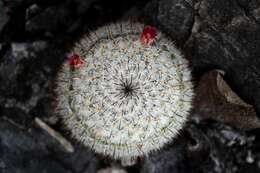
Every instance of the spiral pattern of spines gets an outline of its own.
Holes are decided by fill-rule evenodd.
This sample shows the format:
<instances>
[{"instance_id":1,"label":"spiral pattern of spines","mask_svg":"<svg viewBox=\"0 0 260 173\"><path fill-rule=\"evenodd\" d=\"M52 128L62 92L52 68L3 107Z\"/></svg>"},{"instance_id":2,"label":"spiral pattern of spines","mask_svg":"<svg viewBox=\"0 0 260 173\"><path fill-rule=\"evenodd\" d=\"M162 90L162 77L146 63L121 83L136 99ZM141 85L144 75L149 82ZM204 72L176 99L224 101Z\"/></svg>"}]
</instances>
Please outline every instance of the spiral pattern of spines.
<instances>
[{"instance_id":1,"label":"spiral pattern of spines","mask_svg":"<svg viewBox=\"0 0 260 173\"><path fill-rule=\"evenodd\" d=\"M72 69L69 63L65 62L57 77L57 113L62 116L63 123L67 129L71 130L74 137L97 152L116 158L135 157L147 154L151 151L159 149L165 144L171 141L178 133L185 123L192 104L193 88L191 80L191 74L188 63L170 40L158 31L154 43L148 46L141 43L140 38L144 28L142 23L125 23L113 24L102 27L82 38L74 47L72 53L79 55L86 63L77 69Z\"/></svg>"}]
</instances>

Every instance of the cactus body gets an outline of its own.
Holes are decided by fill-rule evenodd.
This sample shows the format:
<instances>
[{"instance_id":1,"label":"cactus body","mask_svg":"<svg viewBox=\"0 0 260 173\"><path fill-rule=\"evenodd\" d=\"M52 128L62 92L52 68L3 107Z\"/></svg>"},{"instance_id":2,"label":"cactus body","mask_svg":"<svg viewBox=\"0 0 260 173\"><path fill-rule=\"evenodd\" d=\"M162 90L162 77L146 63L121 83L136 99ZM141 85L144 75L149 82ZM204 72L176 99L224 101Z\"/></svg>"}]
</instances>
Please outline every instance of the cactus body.
<instances>
[{"instance_id":1,"label":"cactus body","mask_svg":"<svg viewBox=\"0 0 260 173\"><path fill-rule=\"evenodd\" d=\"M192 87L190 70L186 61L175 47L162 33L157 31L156 37L154 41L144 40L150 44L145 45L140 39L143 31L144 25L139 23L121 23L102 27L94 32L83 38L74 47L72 52L82 58L81 64L75 68L71 68L71 63L65 62L62 67L57 79L57 98L58 102L57 109L58 114L61 115L66 128L70 130L74 136L95 151L116 158L129 158L145 155L151 151L159 149L165 144L171 141L178 133L185 123L190 109L193 92Z\"/></svg>"}]
</instances>

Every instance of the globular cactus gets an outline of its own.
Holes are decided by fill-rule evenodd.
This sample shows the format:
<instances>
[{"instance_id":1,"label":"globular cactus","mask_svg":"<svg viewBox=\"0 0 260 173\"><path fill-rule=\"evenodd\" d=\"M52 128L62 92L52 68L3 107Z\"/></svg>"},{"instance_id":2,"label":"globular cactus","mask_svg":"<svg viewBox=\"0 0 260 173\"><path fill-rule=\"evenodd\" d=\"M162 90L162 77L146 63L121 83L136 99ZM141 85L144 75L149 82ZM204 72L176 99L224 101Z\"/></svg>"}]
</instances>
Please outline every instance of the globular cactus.
<instances>
[{"instance_id":1,"label":"globular cactus","mask_svg":"<svg viewBox=\"0 0 260 173\"><path fill-rule=\"evenodd\" d=\"M110 156L116 159L133 158L148 154L150 151L159 149L165 144L171 141L178 133L185 123L190 110L193 93L193 88L191 80L191 73L187 62L171 41L164 35L153 27L144 25L139 23L120 23L105 26L95 31L90 33L79 41L72 50L68 60L63 65L57 79L57 112L62 118L65 127L71 131L74 137L97 152Z\"/></svg>"}]
</instances>

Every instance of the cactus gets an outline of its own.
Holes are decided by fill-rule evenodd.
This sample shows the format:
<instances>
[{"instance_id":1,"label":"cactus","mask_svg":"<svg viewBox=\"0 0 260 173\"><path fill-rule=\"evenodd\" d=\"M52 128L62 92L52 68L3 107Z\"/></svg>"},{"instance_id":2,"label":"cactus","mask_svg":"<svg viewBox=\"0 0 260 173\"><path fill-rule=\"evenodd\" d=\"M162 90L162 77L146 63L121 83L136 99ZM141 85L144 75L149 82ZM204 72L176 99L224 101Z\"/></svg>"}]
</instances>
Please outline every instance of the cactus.
<instances>
[{"instance_id":1,"label":"cactus","mask_svg":"<svg viewBox=\"0 0 260 173\"><path fill-rule=\"evenodd\" d=\"M85 36L75 45L71 51L70 58L63 65L57 77L57 113L61 116L66 129L70 130L73 136L87 146L98 152L116 159L133 158L146 155L151 151L160 149L165 144L169 142L179 133L186 121L190 110L193 93L193 88L191 80L191 73L187 62L171 41L164 35L160 32L155 30L155 28L138 23L120 23L105 26Z\"/></svg>"}]
</instances>

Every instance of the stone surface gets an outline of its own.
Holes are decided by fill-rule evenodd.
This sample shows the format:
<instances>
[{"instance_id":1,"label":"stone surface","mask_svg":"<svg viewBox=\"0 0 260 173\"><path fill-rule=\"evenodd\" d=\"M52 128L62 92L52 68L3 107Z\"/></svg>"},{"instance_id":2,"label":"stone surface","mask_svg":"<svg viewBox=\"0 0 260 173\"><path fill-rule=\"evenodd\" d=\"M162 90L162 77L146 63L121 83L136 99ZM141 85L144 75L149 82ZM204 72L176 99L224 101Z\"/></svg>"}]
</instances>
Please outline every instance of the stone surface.
<instances>
[{"instance_id":1,"label":"stone surface","mask_svg":"<svg viewBox=\"0 0 260 173\"><path fill-rule=\"evenodd\" d=\"M221 1L202 1L198 11L198 21L201 23L198 30L192 33L190 40L187 42L186 47L192 57L192 61L195 71L200 71L203 69L207 70L211 68L217 68L225 71L225 78L229 84L234 90L235 92L249 103L254 105L259 116L260 82L260 71L259 67L260 63L259 59L260 53L257 48L260 46L260 25L247 16L245 11L239 5L236 1Z\"/></svg>"},{"instance_id":2,"label":"stone surface","mask_svg":"<svg viewBox=\"0 0 260 173\"><path fill-rule=\"evenodd\" d=\"M229 173L256 172L260 171L260 167L257 166L257 160L259 160L260 154L254 147L257 142L256 141L260 138L255 136L257 134L252 135L225 125L212 121L204 121L203 123L197 124L188 124L187 130L189 135L180 142L171 145L145 159L142 172L147 173L163 172L168 173L172 172L179 173Z\"/></svg>"},{"instance_id":3,"label":"stone surface","mask_svg":"<svg viewBox=\"0 0 260 173\"><path fill-rule=\"evenodd\" d=\"M123 169L122 169L114 167L110 167L108 168L102 169L97 172L98 173L128 173Z\"/></svg>"},{"instance_id":4,"label":"stone surface","mask_svg":"<svg viewBox=\"0 0 260 173\"><path fill-rule=\"evenodd\" d=\"M2 109L2 116L10 116L15 118L17 113L24 113L24 120L18 122L24 122L30 119L34 116L47 116L51 114L46 113L46 111L50 111L51 101L51 93L50 93L52 85L53 85L51 81L54 77L55 68L57 70L59 64L64 57L64 51L58 50L51 53L52 47L49 43L47 47L47 42L43 41L36 41L32 42L28 42L20 43L13 42L10 46L10 48L2 58L0 65L0 80L2 84L0 87L1 96L0 99L0 105L6 109ZM44 104L46 109L39 111ZM14 119L14 121L18 121L20 119ZM55 58L53 61L53 56ZM35 111L36 108L38 111ZM45 100L46 102L42 102Z\"/></svg>"},{"instance_id":5,"label":"stone surface","mask_svg":"<svg viewBox=\"0 0 260 173\"><path fill-rule=\"evenodd\" d=\"M226 72L225 78L233 89L244 99L249 103L254 105L259 116L260 104L260 62L259 58L260 54L258 48L260 44L259 5L259 1L251 0L246 1L240 0L203 0L171 1L171 4L166 0L160 1L153 1L146 6L146 13L149 19L153 19L154 23L158 25L170 35L173 36L173 40L183 47L184 52L191 62L195 75L201 76L205 72L212 69L220 69ZM179 42L180 37L186 38L184 42Z\"/></svg>"},{"instance_id":6,"label":"stone surface","mask_svg":"<svg viewBox=\"0 0 260 173\"><path fill-rule=\"evenodd\" d=\"M163 31L173 38L175 42L179 45L183 44L188 38L194 21L194 11L191 5L188 1L182 0L165 0L159 1L153 0L153 1L149 3L146 7L145 12L147 15L150 22L154 25L158 27Z\"/></svg>"},{"instance_id":7,"label":"stone surface","mask_svg":"<svg viewBox=\"0 0 260 173\"><path fill-rule=\"evenodd\" d=\"M14 172L27 173L33 173L37 172L42 173L46 172L51 173L63 172L65 173L82 172L84 171L89 173L96 172L97 161L94 155L86 149L82 148L77 148L76 152L71 154L65 153L56 148L60 145L55 140L41 130L33 128L29 130L24 129L1 118L0 125L0 173L10 173Z\"/></svg>"},{"instance_id":8,"label":"stone surface","mask_svg":"<svg viewBox=\"0 0 260 173\"><path fill-rule=\"evenodd\" d=\"M211 71L204 74L198 84L195 91L196 94L194 100L194 107L191 118L198 119L213 119L227 123L232 124L235 128L248 129L260 128L260 119L256 115L256 113L251 105L247 104L240 99L230 88L223 79L221 74L216 71Z\"/></svg>"},{"instance_id":9,"label":"stone surface","mask_svg":"<svg viewBox=\"0 0 260 173\"><path fill-rule=\"evenodd\" d=\"M2 30L4 26L5 26L9 19L9 17L6 13L6 11L4 7L3 1L0 1L0 34Z\"/></svg>"},{"instance_id":10,"label":"stone surface","mask_svg":"<svg viewBox=\"0 0 260 173\"><path fill-rule=\"evenodd\" d=\"M181 144L176 144L171 146L168 150L164 150L158 153L156 153L146 158L144 164L142 173L154 173L161 172L168 173L172 172L177 173L182 173L191 172L191 168L186 154L185 145Z\"/></svg>"}]
</instances>

